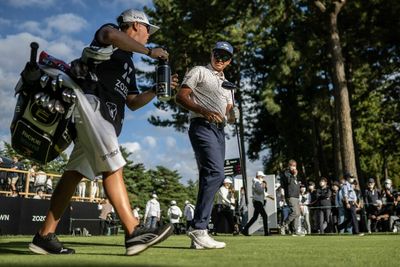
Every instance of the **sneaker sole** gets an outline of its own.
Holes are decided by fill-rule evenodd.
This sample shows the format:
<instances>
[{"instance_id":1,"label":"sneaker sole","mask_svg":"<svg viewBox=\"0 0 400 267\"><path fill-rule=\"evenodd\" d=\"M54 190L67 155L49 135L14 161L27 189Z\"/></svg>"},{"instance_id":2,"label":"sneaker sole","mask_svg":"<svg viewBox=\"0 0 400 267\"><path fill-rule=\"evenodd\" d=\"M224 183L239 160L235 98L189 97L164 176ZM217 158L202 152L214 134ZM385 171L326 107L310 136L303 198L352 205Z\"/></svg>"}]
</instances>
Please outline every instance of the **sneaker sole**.
<instances>
[{"instance_id":1,"label":"sneaker sole","mask_svg":"<svg viewBox=\"0 0 400 267\"><path fill-rule=\"evenodd\" d=\"M197 240L199 239L196 238L196 236L189 232L188 235L191 239L204 249L221 249L225 248L225 246L217 247L216 246L212 247L208 247L203 244Z\"/></svg>"},{"instance_id":2,"label":"sneaker sole","mask_svg":"<svg viewBox=\"0 0 400 267\"><path fill-rule=\"evenodd\" d=\"M48 255L52 253L50 253L38 246L32 243L30 243L29 246L29 250L37 254L44 255Z\"/></svg>"},{"instance_id":3,"label":"sneaker sole","mask_svg":"<svg viewBox=\"0 0 400 267\"><path fill-rule=\"evenodd\" d=\"M126 249L126 255L131 256L136 255L142 252L148 248L156 244L160 243L165 240L170 236L171 236L173 232L173 228L171 224L166 231L165 231L159 236L149 243L147 244L143 244L134 246Z\"/></svg>"}]
</instances>

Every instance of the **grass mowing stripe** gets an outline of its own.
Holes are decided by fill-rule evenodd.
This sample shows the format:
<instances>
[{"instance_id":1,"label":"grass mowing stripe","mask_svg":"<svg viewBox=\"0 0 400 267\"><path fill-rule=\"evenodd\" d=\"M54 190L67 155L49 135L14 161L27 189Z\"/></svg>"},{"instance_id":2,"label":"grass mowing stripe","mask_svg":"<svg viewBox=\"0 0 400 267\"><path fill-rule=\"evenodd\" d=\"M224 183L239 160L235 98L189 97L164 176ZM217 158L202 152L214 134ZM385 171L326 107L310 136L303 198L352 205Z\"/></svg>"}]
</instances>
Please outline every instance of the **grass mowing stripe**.
<instances>
[{"instance_id":1,"label":"grass mowing stripe","mask_svg":"<svg viewBox=\"0 0 400 267\"><path fill-rule=\"evenodd\" d=\"M273 236L269 237L257 236L248 237L240 236L229 236L225 235L216 237L216 239L227 243L227 248L219 250L197 250L189 249L190 241L187 236L174 236L137 256L124 256L123 235L118 236L101 236L83 237L61 236L60 240L68 247L74 248L78 254L57 256L53 255L45 256L32 254L27 247L32 237L23 236L9 237L0 235L0 266L116 266L228 266L232 267L239 266L319 266L388 266L397 265L400 261L400 235L368 235L363 237L347 235L293 237L289 236Z\"/></svg>"}]
</instances>

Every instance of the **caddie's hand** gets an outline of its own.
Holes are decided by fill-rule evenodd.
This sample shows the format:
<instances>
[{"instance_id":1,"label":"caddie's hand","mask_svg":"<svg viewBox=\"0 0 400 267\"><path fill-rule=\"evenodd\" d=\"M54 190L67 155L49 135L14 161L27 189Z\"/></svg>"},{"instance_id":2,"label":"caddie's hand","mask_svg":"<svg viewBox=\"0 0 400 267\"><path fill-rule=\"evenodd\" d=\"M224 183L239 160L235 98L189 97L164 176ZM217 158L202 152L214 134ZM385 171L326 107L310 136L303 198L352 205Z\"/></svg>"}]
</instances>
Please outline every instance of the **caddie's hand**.
<instances>
[{"instance_id":1,"label":"caddie's hand","mask_svg":"<svg viewBox=\"0 0 400 267\"><path fill-rule=\"evenodd\" d=\"M204 109L202 113L202 115L210 122L221 123L225 120L224 119L219 113L210 111L205 109Z\"/></svg>"},{"instance_id":2,"label":"caddie's hand","mask_svg":"<svg viewBox=\"0 0 400 267\"><path fill-rule=\"evenodd\" d=\"M178 87L179 83L178 74L175 74L171 75L171 88L174 89L177 87Z\"/></svg>"},{"instance_id":3,"label":"caddie's hand","mask_svg":"<svg viewBox=\"0 0 400 267\"><path fill-rule=\"evenodd\" d=\"M161 48L153 48L151 51L150 57L154 59L160 58L164 59L168 59L169 55L169 54L165 49Z\"/></svg>"}]
</instances>

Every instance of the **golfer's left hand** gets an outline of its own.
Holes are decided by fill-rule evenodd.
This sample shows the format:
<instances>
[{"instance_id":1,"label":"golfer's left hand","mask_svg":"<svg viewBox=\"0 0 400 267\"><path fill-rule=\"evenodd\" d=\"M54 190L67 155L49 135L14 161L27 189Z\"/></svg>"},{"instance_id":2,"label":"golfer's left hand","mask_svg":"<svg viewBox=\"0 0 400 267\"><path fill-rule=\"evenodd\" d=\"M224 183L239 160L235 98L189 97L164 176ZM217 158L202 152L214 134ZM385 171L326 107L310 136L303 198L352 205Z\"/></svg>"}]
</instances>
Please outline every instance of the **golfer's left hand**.
<instances>
[{"instance_id":1,"label":"golfer's left hand","mask_svg":"<svg viewBox=\"0 0 400 267\"><path fill-rule=\"evenodd\" d=\"M177 87L178 87L179 83L178 74L175 74L171 75L171 88L174 89Z\"/></svg>"}]
</instances>

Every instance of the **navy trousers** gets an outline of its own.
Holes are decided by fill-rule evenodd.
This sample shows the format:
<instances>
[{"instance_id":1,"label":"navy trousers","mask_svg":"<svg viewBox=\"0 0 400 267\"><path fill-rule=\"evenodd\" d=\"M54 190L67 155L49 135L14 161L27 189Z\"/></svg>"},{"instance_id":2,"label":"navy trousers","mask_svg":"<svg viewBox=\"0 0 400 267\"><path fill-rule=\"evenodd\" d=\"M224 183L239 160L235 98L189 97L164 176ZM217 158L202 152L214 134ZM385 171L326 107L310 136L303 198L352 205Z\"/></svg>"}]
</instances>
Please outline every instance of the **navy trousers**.
<instances>
[{"instance_id":1,"label":"navy trousers","mask_svg":"<svg viewBox=\"0 0 400 267\"><path fill-rule=\"evenodd\" d=\"M199 171L199 188L192 226L195 229L207 229L210 220L213 204L215 194L223 184L224 176L225 144L225 136L224 129L217 126L206 121L198 120L192 120L189 130L189 136L195 155Z\"/></svg>"}]
</instances>

